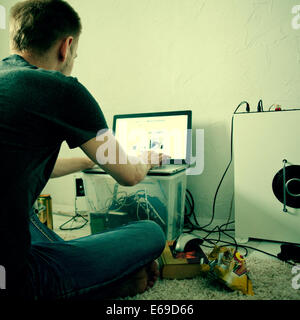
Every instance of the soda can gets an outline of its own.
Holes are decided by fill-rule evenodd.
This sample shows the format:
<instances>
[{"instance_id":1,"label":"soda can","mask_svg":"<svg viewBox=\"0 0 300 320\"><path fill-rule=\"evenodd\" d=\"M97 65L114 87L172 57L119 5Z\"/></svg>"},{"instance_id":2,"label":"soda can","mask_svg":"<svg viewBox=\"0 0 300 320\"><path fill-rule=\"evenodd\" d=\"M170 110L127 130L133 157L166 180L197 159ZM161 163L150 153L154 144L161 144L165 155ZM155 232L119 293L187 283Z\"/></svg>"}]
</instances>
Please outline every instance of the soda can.
<instances>
[{"instance_id":1,"label":"soda can","mask_svg":"<svg viewBox=\"0 0 300 320\"><path fill-rule=\"evenodd\" d=\"M46 194L44 195L40 195L37 200L38 202L39 211L38 215L40 220L43 224L47 225L48 228L53 230L53 226L52 207L52 200L50 194Z\"/></svg>"}]
</instances>

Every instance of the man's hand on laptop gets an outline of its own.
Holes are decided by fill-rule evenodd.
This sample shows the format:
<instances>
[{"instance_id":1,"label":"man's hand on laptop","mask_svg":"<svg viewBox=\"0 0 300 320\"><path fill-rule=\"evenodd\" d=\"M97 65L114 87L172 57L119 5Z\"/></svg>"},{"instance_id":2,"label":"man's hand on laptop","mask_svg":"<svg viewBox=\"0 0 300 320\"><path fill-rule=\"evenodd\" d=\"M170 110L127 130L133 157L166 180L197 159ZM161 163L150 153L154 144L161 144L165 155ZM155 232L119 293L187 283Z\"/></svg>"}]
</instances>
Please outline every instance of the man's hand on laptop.
<instances>
[{"instance_id":1,"label":"man's hand on laptop","mask_svg":"<svg viewBox=\"0 0 300 320\"><path fill-rule=\"evenodd\" d=\"M162 153L159 153L155 151L151 150L149 151L147 151L143 152L142 157L144 163L150 164L150 168L158 167L164 164L168 163L168 161L171 157Z\"/></svg>"}]
</instances>

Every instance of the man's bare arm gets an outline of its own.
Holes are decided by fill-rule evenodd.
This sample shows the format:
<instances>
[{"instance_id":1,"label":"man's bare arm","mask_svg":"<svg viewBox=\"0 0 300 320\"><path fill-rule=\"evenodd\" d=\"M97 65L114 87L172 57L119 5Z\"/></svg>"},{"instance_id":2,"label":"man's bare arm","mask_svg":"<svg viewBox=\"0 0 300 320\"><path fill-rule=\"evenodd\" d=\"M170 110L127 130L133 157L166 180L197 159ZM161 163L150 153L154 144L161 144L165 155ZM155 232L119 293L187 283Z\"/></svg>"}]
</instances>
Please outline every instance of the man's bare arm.
<instances>
[{"instance_id":1,"label":"man's bare arm","mask_svg":"<svg viewBox=\"0 0 300 320\"><path fill-rule=\"evenodd\" d=\"M89 169L95 166L95 164L92 160L87 157L79 157L77 158L61 158L57 159L55 166L51 175L51 178L56 178L64 176L73 173L84 170Z\"/></svg>"},{"instance_id":2,"label":"man's bare arm","mask_svg":"<svg viewBox=\"0 0 300 320\"><path fill-rule=\"evenodd\" d=\"M156 165L161 164L163 155L157 155L158 160L152 164L150 160L151 155L156 154L152 152L147 153L148 159L143 159L147 161L142 161L142 159L134 158L129 158L123 149L113 135L108 133L106 134L106 138L102 140L94 138L87 142L82 145L81 148L91 160L98 164L104 170L109 174L120 184L126 186L132 186L142 181L152 167ZM108 149L113 152L111 160L110 158L106 163L101 159L101 155L98 151L101 146L104 151L104 143L107 157L109 153ZM138 161L139 159L139 163L135 163Z\"/></svg>"}]
</instances>

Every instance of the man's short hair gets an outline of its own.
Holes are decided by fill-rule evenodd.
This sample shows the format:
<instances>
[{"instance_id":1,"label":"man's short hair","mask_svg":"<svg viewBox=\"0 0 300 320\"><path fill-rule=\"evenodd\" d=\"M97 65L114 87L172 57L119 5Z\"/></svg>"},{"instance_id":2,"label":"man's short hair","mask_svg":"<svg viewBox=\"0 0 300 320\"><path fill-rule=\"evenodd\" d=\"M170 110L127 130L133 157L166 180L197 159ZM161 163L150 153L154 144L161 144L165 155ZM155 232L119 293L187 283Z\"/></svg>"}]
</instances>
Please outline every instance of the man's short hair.
<instances>
[{"instance_id":1,"label":"man's short hair","mask_svg":"<svg viewBox=\"0 0 300 320\"><path fill-rule=\"evenodd\" d=\"M20 51L29 50L41 53L45 52L52 47L56 41L65 37L72 36L76 37L80 35L82 28L80 18L76 12L66 1L60 0L27 0L18 3L11 8L10 15L10 31L11 45L12 49Z\"/></svg>"}]
</instances>

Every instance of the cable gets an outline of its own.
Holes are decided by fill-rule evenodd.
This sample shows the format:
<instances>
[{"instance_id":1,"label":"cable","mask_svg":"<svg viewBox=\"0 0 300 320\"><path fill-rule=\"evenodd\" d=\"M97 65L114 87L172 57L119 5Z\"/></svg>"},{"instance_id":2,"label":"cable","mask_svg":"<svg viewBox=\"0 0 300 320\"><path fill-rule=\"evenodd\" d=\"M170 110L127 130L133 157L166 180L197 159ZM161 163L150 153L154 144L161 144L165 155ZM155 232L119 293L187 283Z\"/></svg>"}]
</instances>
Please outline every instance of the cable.
<instances>
[{"instance_id":1,"label":"cable","mask_svg":"<svg viewBox=\"0 0 300 320\"><path fill-rule=\"evenodd\" d=\"M269 107L268 111L271 111L272 108L276 106L277 105L273 104Z\"/></svg>"},{"instance_id":2,"label":"cable","mask_svg":"<svg viewBox=\"0 0 300 320\"><path fill-rule=\"evenodd\" d=\"M257 251L280 260L277 256L268 252L255 248L251 246L240 244L237 243L234 237L227 233L229 231L234 231L234 229L227 229L227 226L234 223L236 221L231 221L223 224L219 226L215 226L212 230L204 230L203 228L199 228L196 226L191 222L190 223L192 228L191 229L184 232L185 233L191 233L195 230L200 230L208 233L203 237L200 238L204 240L204 241L208 243L213 245L213 247L203 244L201 246L209 248L212 248L218 244L219 243L224 243L228 245L234 246L236 252L240 248L244 249L245 251L244 257L248 257L248 252L247 248L252 250ZM233 240L232 242L230 241L221 240L221 234L223 234ZM213 233L218 233L218 237L217 239L213 238L209 238L209 236ZM293 266L297 264L287 261L283 261L290 265L291 265ZM192 195L190 191L187 192L192 199ZM194 234L194 235L198 237L199 236ZM222 245L220 247L224 246L226 245ZM225 230L223 229L225 226Z\"/></svg>"},{"instance_id":3,"label":"cable","mask_svg":"<svg viewBox=\"0 0 300 320\"><path fill-rule=\"evenodd\" d=\"M225 170L217 187L214 197L213 201L212 214L210 222L204 226L200 227L203 229L207 227L208 226L210 226L214 219L215 215L215 209L217 196L220 188L228 170L232 162L233 158L233 124L234 116L233 114L231 121L231 136L230 155L230 160ZM241 103L236 109L234 113L236 112L241 105Z\"/></svg>"},{"instance_id":4,"label":"cable","mask_svg":"<svg viewBox=\"0 0 300 320\"><path fill-rule=\"evenodd\" d=\"M257 108L258 113L259 112L263 112L264 111L263 108L263 104L262 100L259 100Z\"/></svg>"},{"instance_id":5,"label":"cable","mask_svg":"<svg viewBox=\"0 0 300 320\"><path fill-rule=\"evenodd\" d=\"M192 215L194 211L194 201L193 197L191 193L187 188L186 190L186 200L188 201L190 208L190 213L185 215L189 216Z\"/></svg>"},{"instance_id":6,"label":"cable","mask_svg":"<svg viewBox=\"0 0 300 320\"><path fill-rule=\"evenodd\" d=\"M188 203L190 208L190 212L188 213L187 214L187 209L185 206L185 221L184 226L188 228L189 226L193 226L193 223L191 223L190 218L190 216L193 216L194 220L197 225L198 228L199 226L194 210L195 206L195 205L193 197L191 193L187 188L186 191L186 200ZM191 232L193 229L192 227Z\"/></svg>"},{"instance_id":7,"label":"cable","mask_svg":"<svg viewBox=\"0 0 300 320\"><path fill-rule=\"evenodd\" d=\"M233 192L230 205L229 214L226 224L226 225L230 224L230 220L232 211L234 196L234 194ZM227 229L227 225L226 227L225 231Z\"/></svg>"},{"instance_id":8,"label":"cable","mask_svg":"<svg viewBox=\"0 0 300 320\"><path fill-rule=\"evenodd\" d=\"M186 200L190 209L189 214L187 209L185 209L185 218L187 222L185 226L191 230L184 232L186 233L191 233L196 230L207 232L207 235L203 237L203 240L209 243L213 243L215 245L220 242L232 245L234 246L236 251L240 248L244 249L246 253L245 256L249 253L247 249L252 249L273 257L280 259L275 255L271 254L265 251L249 246L245 245L241 245L236 242L235 238L227 233L229 231L234 231L234 229L227 229L227 226L235 222L230 220L232 208L233 200L233 196L232 196L230 209L229 216L226 223L222 224L221 226L217 226L210 230L204 229L209 226L210 226L214 219L215 215L215 209L217 197L219 190L233 159L233 124L234 116L242 105L246 104L246 111L250 113L250 108L247 101L242 101L236 108L232 115L231 124L231 132L230 155L230 160L221 178L216 190L213 201L212 215L209 223L201 227L198 222L194 211L195 205L191 192L187 188ZM222 233L233 240L233 242L230 242L221 240L221 235ZM212 239L208 238L211 234L218 232L218 239ZM260 111L263 111L263 107L262 100L260 100L258 105ZM191 222L190 217L193 216L195 224ZM295 264L286 261L290 266ZM225 230L222 228L225 227Z\"/></svg>"},{"instance_id":9,"label":"cable","mask_svg":"<svg viewBox=\"0 0 300 320\"><path fill-rule=\"evenodd\" d=\"M248 102L246 101L242 101L236 108L233 114L237 114L236 113L240 107L244 104L246 104L246 112L250 112L250 107Z\"/></svg>"},{"instance_id":10,"label":"cable","mask_svg":"<svg viewBox=\"0 0 300 320\"><path fill-rule=\"evenodd\" d=\"M244 104L246 104L246 108L247 112L251 112L250 111L249 103L246 101L242 101L237 107L234 112L231 119L231 131L230 154L230 160L225 170L217 187L214 197L213 203L212 216L210 222L206 225L201 228L204 228L208 226L213 222L215 214L215 208L217 196L222 183L231 164L233 159L233 124L234 116L240 107Z\"/></svg>"},{"instance_id":11,"label":"cable","mask_svg":"<svg viewBox=\"0 0 300 320\"><path fill-rule=\"evenodd\" d=\"M199 226L197 220L194 215L195 221L195 222L201 231L202 230L206 231L203 229L211 225L214 219L215 215L215 210L217 197L219 190L232 162L233 158L233 125L234 115L236 114L240 107L246 104L246 111L250 113L250 107L248 102L246 101L242 101L236 108L233 113L231 120L231 131L230 138L231 136L230 149L230 160L221 178L216 190L213 201L212 212L211 221L210 219L209 223L203 226Z\"/></svg>"}]
</instances>

